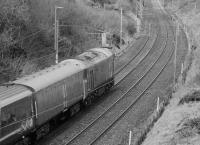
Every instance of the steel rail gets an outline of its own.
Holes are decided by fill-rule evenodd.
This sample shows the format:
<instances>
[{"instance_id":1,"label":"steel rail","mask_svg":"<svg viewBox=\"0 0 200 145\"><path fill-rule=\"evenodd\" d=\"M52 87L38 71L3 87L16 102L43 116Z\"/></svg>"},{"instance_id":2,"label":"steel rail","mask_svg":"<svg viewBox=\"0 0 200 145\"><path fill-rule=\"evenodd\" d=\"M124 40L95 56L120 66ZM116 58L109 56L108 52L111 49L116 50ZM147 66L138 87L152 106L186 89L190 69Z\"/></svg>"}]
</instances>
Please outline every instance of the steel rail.
<instances>
[{"instance_id":1,"label":"steel rail","mask_svg":"<svg viewBox=\"0 0 200 145\"><path fill-rule=\"evenodd\" d=\"M127 66L128 66L129 63L130 65L131 61L132 60L138 56L135 56L135 57L131 59L128 63L128 64L124 64ZM155 42L158 36L158 34L155 40L154 38L154 42ZM137 53L139 54L141 51L141 50ZM145 45L148 43L147 41ZM145 47L144 45L142 49ZM155 33L152 34L155 35ZM153 42L152 45L153 47ZM139 47L141 47L140 45ZM125 68L124 66L123 68ZM130 74L129 72L128 74ZM154 29L154 31L155 31L155 30ZM132 45L132 44L131 43L131 45ZM130 47L131 47L131 46L130 45ZM151 49L152 49L152 48L151 47ZM150 50L149 49L149 51L150 51ZM141 59L141 61L142 61L142 60ZM138 64L137 63L137 65L138 65ZM136 68L136 67L135 66L135 68ZM121 68L121 70L122 70L122 69ZM132 71L131 70L131 72L132 72Z\"/></svg>"},{"instance_id":2,"label":"steel rail","mask_svg":"<svg viewBox=\"0 0 200 145\"><path fill-rule=\"evenodd\" d=\"M158 74L150 83L136 98L132 103L131 101L131 104L121 113L113 123L104 130L104 132L103 132L89 144L87 145L92 145L96 142L110 129L126 114L139 100L144 94L152 85L157 79L161 74L166 67L170 61L173 55L174 49L172 49L171 52L170 56L167 61L166 63L162 68Z\"/></svg>"},{"instance_id":3,"label":"steel rail","mask_svg":"<svg viewBox=\"0 0 200 145\"><path fill-rule=\"evenodd\" d=\"M144 44L142 47L140 46L138 46L142 48L140 48L140 50L135 54L137 55L133 55L135 56L131 58L128 63L127 63L121 67L115 72L114 76L118 75L121 71L131 63L141 52L145 47L150 39L151 38L147 37L148 39L144 42L146 43L142 43ZM132 43L130 46L129 45L127 49L131 48L133 45ZM155 41L155 40L158 38L154 39L154 43ZM157 34L156 37L158 36ZM154 34L154 33L153 32L153 34Z\"/></svg>"},{"instance_id":4,"label":"steel rail","mask_svg":"<svg viewBox=\"0 0 200 145\"><path fill-rule=\"evenodd\" d=\"M132 103L121 113L113 123L104 130L104 132L103 132L97 137L89 144L87 145L92 145L96 142L111 128L116 124L119 120L120 119L128 113L126 112L129 112L132 107L133 109L133 107L139 100L143 95L152 85L157 79L161 74L166 67L168 65L172 58L175 50L172 47L171 49L171 53L167 61L160 71L159 72L158 74L150 83L142 92L142 93L139 94L133 102L132 100ZM174 38L174 36L173 29L172 30L172 34ZM169 25L171 24L167 21ZM132 89L134 87L133 85ZM165 47L167 47L166 45ZM170 29L170 26L169 27Z\"/></svg>"},{"instance_id":5,"label":"steel rail","mask_svg":"<svg viewBox=\"0 0 200 145\"><path fill-rule=\"evenodd\" d=\"M114 76L118 75L125 67L131 63L131 61L133 61L141 52L145 47L149 40L149 38L148 36L146 40L144 44L143 42L144 45L142 47L140 46L141 47L140 50L135 54L137 55L133 55L135 56L131 58L128 62L129 63L127 63L118 69L114 74ZM127 48L127 49L131 48L133 45L132 45Z\"/></svg>"},{"instance_id":6,"label":"steel rail","mask_svg":"<svg viewBox=\"0 0 200 145\"><path fill-rule=\"evenodd\" d=\"M152 39L153 43L151 43L151 45L152 47L154 43L158 37L158 31L156 31L160 29L161 28L156 28L154 31L152 28L152 34L153 38L155 35L156 37ZM146 55L147 56L152 48L151 46L151 48L148 52L148 54L147 52L145 56L141 61L140 59L140 61L135 68L126 75L128 75L134 70L135 70L136 67L138 66L140 62L142 62L143 59L145 59ZM128 63L128 64L125 64L126 66L127 67L129 63L130 65L131 61L135 60L133 59L137 57L141 51L141 50L139 50L140 52L138 52L138 55L133 58L131 58L131 59ZM147 46L143 46L142 49L146 47ZM132 44L130 44L130 47L132 47ZM145 45L149 43L147 42L146 42ZM138 46L141 47L141 46L142 45ZM124 66L123 68L125 68ZM121 70L123 70L122 68Z\"/></svg>"},{"instance_id":7,"label":"steel rail","mask_svg":"<svg viewBox=\"0 0 200 145\"><path fill-rule=\"evenodd\" d=\"M119 80L116 82L115 86L119 85L119 83L121 83L124 79L128 77L130 73L132 73L135 69L136 71L136 69L139 65L139 64L146 59L144 58L148 58L147 57L153 48L153 46L155 42L158 38L158 31L156 34L156 38L154 39L152 44L151 44L150 48L146 53L139 61L134 68L133 68ZM133 60L129 61L121 71L125 69L125 67L126 67L134 60L132 59ZM145 49L146 44L144 47Z\"/></svg>"},{"instance_id":8,"label":"steel rail","mask_svg":"<svg viewBox=\"0 0 200 145\"><path fill-rule=\"evenodd\" d=\"M78 138L78 136L79 136L89 128L92 127L93 124L97 122L100 118L112 109L114 105L115 105L123 99L127 93L129 93L132 89L134 87L138 84L139 84L139 83L148 73L150 71L160 58L164 52L164 51L166 47L167 42L166 40L165 47L162 51L160 55L157 59L151 66L145 74L135 83L123 94L120 98L116 101L98 117L92 122L88 125L81 131L71 139L70 138L70 142L69 140L65 145L71 144L74 140ZM167 32L167 36L168 38L168 34Z\"/></svg>"}]
</instances>

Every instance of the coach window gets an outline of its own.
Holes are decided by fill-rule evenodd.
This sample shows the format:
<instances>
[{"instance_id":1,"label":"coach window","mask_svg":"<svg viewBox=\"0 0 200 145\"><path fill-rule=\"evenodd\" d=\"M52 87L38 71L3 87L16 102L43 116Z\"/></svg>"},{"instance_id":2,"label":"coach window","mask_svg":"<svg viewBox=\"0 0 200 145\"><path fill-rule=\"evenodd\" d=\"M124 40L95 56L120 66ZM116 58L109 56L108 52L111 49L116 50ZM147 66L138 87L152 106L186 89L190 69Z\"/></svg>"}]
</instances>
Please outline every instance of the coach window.
<instances>
[{"instance_id":1,"label":"coach window","mask_svg":"<svg viewBox=\"0 0 200 145\"><path fill-rule=\"evenodd\" d=\"M32 110L31 106L31 102L30 98L25 98L25 99L15 102L6 106L1 109L1 125L2 131L1 129L2 135L3 136L4 136L21 127L22 122L31 117Z\"/></svg>"},{"instance_id":2,"label":"coach window","mask_svg":"<svg viewBox=\"0 0 200 145\"><path fill-rule=\"evenodd\" d=\"M14 128L16 128L16 123L15 123L17 120L15 114L12 113L14 112L11 112L7 107L3 107L5 108L2 108L1 117L1 135L4 136L8 134L13 131L14 131Z\"/></svg>"},{"instance_id":3,"label":"coach window","mask_svg":"<svg viewBox=\"0 0 200 145\"><path fill-rule=\"evenodd\" d=\"M16 121L16 118L14 114L4 111L3 110L2 114L1 118L2 116L1 122L1 126L4 127L8 125L9 124L14 123L12 122Z\"/></svg>"}]
</instances>

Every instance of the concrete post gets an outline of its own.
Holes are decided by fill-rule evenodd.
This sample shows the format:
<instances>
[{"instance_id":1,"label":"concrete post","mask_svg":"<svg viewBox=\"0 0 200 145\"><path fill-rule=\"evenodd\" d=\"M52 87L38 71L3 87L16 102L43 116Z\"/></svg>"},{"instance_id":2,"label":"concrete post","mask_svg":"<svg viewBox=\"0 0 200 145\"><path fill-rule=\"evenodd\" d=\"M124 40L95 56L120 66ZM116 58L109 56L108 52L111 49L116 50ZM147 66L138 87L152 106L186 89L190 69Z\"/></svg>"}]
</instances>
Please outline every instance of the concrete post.
<instances>
[{"instance_id":1,"label":"concrete post","mask_svg":"<svg viewBox=\"0 0 200 145\"><path fill-rule=\"evenodd\" d=\"M132 137L132 131L130 131L129 134L129 145L131 145Z\"/></svg>"},{"instance_id":2,"label":"concrete post","mask_svg":"<svg viewBox=\"0 0 200 145\"><path fill-rule=\"evenodd\" d=\"M120 48L122 45L122 40L123 26L123 9L121 7L121 16L120 29Z\"/></svg>"},{"instance_id":3,"label":"concrete post","mask_svg":"<svg viewBox=\"0 0 200 145\"><path fill-rule=\"evenodd\" d=\"M102 33L102 47L107 47L108 46L107 41L107 34L106 33Z\"/></svg>"}]
</instances>

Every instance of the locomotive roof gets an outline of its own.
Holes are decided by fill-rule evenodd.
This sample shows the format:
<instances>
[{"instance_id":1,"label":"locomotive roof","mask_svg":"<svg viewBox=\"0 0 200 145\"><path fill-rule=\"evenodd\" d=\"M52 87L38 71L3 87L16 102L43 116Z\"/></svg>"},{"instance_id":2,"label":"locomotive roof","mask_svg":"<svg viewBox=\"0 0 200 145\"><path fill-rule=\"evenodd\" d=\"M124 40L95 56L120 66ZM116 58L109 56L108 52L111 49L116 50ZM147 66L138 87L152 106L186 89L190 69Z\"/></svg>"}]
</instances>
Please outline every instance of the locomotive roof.
<instances>
[{"instance_id":1,"label":"locomotive roof","mask_svg":"<svg viewBox=\"0 0 200 145\"><path fill-rule=\"evenodd\" d=\"M6 106L6 105L21 99L31 95L32 94L31 90L30 90L24 86L20 85L12 84L8 84L6 85L0 86L0 107Z\"/></svg>"},{"instance_id":2,"label":"locomotive roof","mask_svg":"<svg viewBox=\"0 0 200 145\"><path fill-rule=\"evenodd\" d=\"M38 91L50 85L62 80L67 77L75 73L77 73L84 69L85 67L85 66L81 61L73 59L70 59L63 61L60 63L51 67L45 69L33 74L19 79L13 82L17 84L22 84L26 86L28 86L32 88L36 91Z\"/></svg>"},{"instance_id":3,"label":"locomotive roof","mask_svg":"<svg viewBox=\"0 0 200 145\"><path fill-rule=\"evenodd\" d=\"M89 50L102 53L108 57L112 55L113 55L113 54L112 50L111 50L107 48L94 48Z\"/></svg>"},{"instance_id":4,"label":"locomotive roof","mask_svg":"<svg viewBox=\"0 0 200 145\"><path fill-rule=\"evenodd\" d=\"M106 48L94 48L92 49L91 49L87 51L76 57L77 60L81 60L82 61L89 66L102 61L111 56L112 55L114 54L111 52L112 51Z\"/></svg>"}]
</instances>

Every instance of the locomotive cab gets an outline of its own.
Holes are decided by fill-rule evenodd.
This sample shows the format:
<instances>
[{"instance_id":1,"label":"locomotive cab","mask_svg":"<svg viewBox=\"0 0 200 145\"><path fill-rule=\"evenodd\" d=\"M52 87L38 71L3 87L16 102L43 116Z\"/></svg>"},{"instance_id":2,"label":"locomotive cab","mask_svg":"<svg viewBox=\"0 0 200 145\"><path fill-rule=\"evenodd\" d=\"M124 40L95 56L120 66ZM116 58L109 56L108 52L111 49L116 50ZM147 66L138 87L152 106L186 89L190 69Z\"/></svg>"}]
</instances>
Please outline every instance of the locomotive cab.
<instances>
[{"instance_id":1,"label":"locomotive cab","mask_svg":"<svg viewBox=\"0 0 200 145\"><path fill-rule=\"evenodd\" d=\"M33 127L33 110L31 93L30 91L25 89L25 87L20 86L0 86L0 90L4 93L0 94L0 101L1 99L0 108L0 144L2 145L6 144L6 145L19 140L21 139L21 136L25 136ZM12 94L13 92L16 96L11 98L9 97L5 97L2 95L7 93ZM10 90L10 92L3 92L4 89L3 87L6 89Z\"/></svg>"}]
</instances>

